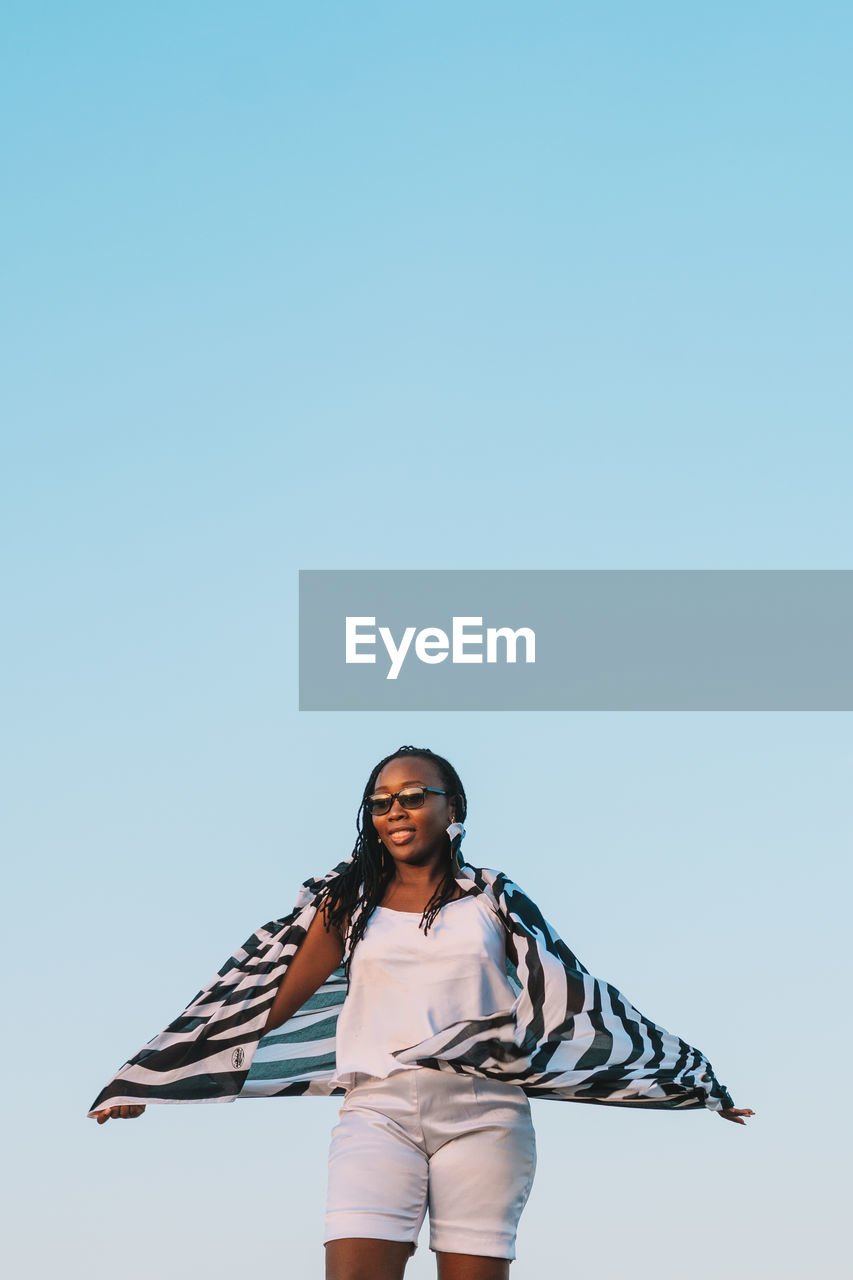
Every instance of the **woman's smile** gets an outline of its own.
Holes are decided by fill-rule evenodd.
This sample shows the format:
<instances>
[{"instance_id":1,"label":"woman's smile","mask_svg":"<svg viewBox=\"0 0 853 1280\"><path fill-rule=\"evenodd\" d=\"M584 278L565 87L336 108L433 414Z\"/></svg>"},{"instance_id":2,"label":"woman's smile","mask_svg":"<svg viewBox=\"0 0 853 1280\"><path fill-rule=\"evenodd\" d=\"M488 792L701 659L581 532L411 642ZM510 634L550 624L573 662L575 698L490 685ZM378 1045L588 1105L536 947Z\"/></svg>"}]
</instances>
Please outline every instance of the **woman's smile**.
<instances>
[{"instance_id":1,"label":"woman's smile","mask_svg":"<svg viewBox=\"0 0 853 1280\"><path fill-rule=\"evenodd\" d=\"M409 843L415 838L416 832L414 826L405 825L401 825L390 829L388 834L391 841L395 846L401 846Z\"/></svg>"}]
</instances>

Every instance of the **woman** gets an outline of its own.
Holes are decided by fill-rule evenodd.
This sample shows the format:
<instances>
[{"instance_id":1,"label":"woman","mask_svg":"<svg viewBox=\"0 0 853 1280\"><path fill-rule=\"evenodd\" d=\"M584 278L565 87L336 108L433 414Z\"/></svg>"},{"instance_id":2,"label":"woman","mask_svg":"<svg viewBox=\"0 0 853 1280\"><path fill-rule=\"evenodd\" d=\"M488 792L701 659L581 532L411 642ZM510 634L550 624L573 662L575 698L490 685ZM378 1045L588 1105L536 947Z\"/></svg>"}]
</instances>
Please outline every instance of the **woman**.
<instances>
[{"instance_id":1,"label":"woman","mask_svg":"<svg viewBox=\"0 0 853 1280\"><path fill-rule=\"evenodd\" d=\"M327 1280L400 1280L429 1203L431 1240L441 1280L507 1280L519 1218L532 1186L536 1154L528 1096L622 1105L711 1109L741 1125L753 1111L737 1108L701 1053L640 1015L615 988L590 976L526 896L502 874L470 867L458 857L467 802L460 779L448 761L426 749L403 747L374 767L364 791L354 854L320 881L308 880L293 913L258 930L172 1025L125 1065L98 1097L90 1114L99 1121L139 1116L147 1101L180 1102L301 1093L346 1094L331 1144L325 1242Z\"/></svg>"}]
</instances>

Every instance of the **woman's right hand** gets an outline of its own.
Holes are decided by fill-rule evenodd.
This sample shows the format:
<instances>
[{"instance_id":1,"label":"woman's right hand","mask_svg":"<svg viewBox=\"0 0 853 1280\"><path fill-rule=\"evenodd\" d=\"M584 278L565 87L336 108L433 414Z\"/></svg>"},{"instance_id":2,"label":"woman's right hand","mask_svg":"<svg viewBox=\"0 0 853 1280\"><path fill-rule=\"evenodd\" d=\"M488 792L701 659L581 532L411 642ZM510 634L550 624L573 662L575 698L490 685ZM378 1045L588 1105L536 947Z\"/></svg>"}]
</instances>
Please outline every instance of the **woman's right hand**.
<instances>
[{"instance_id":1,"label":"woman's right hand","mask_svg":"<svg viewBox=\"0 0 853 1280\"><path fill-rule=\"evenodd\" d=\"M98 1111L93 1114L91 1118L96 1119L98 1124L101 1125L111 1118L115 1119L120 1118L136 1118L142 1115L146 1108L145 1105L126 1105L109 1107Z\"/></svg>"}]
</instances>

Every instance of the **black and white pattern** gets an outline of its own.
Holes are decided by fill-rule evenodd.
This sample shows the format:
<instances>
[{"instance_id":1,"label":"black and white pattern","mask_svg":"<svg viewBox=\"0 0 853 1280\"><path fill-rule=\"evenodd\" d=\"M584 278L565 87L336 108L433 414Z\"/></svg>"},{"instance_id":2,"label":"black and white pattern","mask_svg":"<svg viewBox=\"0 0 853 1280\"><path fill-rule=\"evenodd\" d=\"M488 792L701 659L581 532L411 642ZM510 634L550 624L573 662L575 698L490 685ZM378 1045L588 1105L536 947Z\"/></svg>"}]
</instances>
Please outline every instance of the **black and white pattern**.
<instances>
[{"instance_id":1,"label":"black and white pattern","mask_svg":"<svg viewBox=\"0 0 853 1280\"><path fill-rule=\"evenodd\" d=\"M488 1017L456 1024L417 1046L400 1046L400 1062L515 1082L531 1097L653 1108L728 1108L734 1104L702 1053L641 1015L613 985L591 976L544 918L535 903L502 873L461 864L456 880L464 893L486 893L506 926L513 984L518 993L512 1008ZM225 964L214 979L196 995L185 1011L123 1066L97 1097L89 1114L108 1106L139 1103L228 1102L240 1097L344 1093L334 1085L336 1020L346 994L346 980L339 968L283 1027L261 1035L274 996L316 913L322 889L348 867L346 860L321 879L307 880L291 913L260 928Z\"/></svg>"}]
</instances>

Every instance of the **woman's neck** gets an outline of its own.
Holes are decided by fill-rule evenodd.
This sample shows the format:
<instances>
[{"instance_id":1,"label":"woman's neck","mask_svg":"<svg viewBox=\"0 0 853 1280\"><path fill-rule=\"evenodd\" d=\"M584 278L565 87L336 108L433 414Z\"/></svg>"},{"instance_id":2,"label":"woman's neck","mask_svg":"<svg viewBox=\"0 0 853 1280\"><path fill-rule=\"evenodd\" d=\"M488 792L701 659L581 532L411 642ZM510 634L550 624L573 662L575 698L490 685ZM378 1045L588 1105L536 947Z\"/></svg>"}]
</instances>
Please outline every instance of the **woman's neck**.
<instances>
[{"instance_id":1,"label":"woman's neck","mask_svg":"<svg viewBox=\"0 0 853 1280\"><path fill-rule=\"evenodd\" d=\"M410 911L423 911L443 882L449 869L447 861L443 859L423 866L402 865L397 864L389 880L379 905ZM461 896L458 889L453 896Z\"/></svg>"}]
</instances>

